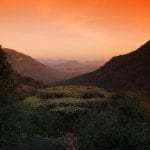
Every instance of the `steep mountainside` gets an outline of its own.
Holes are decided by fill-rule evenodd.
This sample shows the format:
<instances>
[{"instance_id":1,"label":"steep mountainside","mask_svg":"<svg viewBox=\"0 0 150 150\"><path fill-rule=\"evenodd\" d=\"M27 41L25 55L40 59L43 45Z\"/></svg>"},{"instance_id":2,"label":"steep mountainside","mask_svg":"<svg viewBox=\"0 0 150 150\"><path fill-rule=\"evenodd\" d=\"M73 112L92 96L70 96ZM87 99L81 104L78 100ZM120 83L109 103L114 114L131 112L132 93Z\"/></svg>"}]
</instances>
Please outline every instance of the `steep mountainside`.
<instances>
[{"instance_id":1,"label":"steep mountainside","mask_svg":"<svg viewBox=\"0 0 150 150\"><path fill-rule=\"evenodd\" d=\"M18 73L23 76L32 77L34 79L43 81L45 83L50 83L63 80L67 78L66 74L51 68L46 66L34 59L29 56L26 55L18 52L14 50L10 49L4 49L7 54L8 61L12 66L14 70Z\"/></svg>"},{"instance_id":2,"label":"steep mountainside","mask_svg":"<svg viewBox=\"0 0 150 150\"><path fill-rule=\"evenodd\" d=\"M93 72L65 81L60 84L69 85L92 85L99 86L105 88L109 90L150 90L150 45L150 41L149 41L136 50L128 54L115 57L114 57L102 67L99 69Z\"/></svg>"}]
</instances>

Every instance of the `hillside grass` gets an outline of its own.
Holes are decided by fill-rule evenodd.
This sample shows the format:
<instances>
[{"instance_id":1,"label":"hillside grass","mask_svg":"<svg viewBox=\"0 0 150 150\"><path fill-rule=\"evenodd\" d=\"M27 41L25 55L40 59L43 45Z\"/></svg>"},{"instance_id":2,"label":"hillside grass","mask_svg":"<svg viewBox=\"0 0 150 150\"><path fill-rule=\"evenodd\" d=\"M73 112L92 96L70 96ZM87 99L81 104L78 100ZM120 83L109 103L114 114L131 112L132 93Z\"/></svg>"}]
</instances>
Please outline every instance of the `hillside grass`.
<instances>
[{"instance_id":1,"label":"hillside grass","mask_svg":"<svg viewBox=\"0 0 150 150\"><path fill-rule=\"evenodd\" d=\"M101 97L109 97L109 94L111 94L107 92L103 89L97 88L98 87L86 86L55 86L57 87L53 87L49 88L39 91L39 93L38 97L41 98L54 98L69 97L73 97L86 99L90 98Z\"/></svg>"},{"instance_id":2,"label":"hillside grass","mask_svg":"<svg viewBox=\"0 0 150 150\"><path fill-rule=\"evenodd\" d=\"M37 108L43 108L41 107L49 108L49 111L66 112L72 113L82 111L87 111L93 106L95 106L109 98L111 95L110 93L105 91L105 90L95 87L73 86L62 86L58 87L53 87L42 90L40 90L36 96L26 98L24 101L24 103L30 105L30 107Z\"/></svg>"}]
</instances>

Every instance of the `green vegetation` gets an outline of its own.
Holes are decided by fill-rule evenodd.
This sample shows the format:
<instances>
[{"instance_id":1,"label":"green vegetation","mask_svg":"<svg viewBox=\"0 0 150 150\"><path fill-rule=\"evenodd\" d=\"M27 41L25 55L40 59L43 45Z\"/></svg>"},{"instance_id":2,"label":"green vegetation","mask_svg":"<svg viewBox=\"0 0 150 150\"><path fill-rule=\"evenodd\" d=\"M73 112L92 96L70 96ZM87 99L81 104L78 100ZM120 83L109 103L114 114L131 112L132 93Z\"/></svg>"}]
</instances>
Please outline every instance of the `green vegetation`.
<instances>
[{"instance_id":1,"label":"green vegetation","mask_svg":"<svg viewBox=\"0 0 150 150\"><path fill-rule=\"evenodd\" d=\"M36 150L64 150L73 148L81 150L149 150L150 148L150 101L150 95L144 92L116 93L110 93L95 87L73 86L61 86L59 87L53 87L45 89L39 91L33 96L25 98L25 99L14 104L9 105L0 108L0 117L1 133L0 142L2 146L2 150Z\"/></svg>"},{"instance_id":2,"label":"green vegetation","mask_svg":"<svg viewBox=\"0 0 150 150\"><path fill-rule=\"evenodd\" d=\"M38 96L43 99L44 98L51 98L72 97L81 98L85 99L99 97L109 96L109 93L102 89L96 87L88 86L84 87L86 86L59 86L60 87L55 86L57 87L48 88L40 91Z\"/></svg>"}]
</instances>

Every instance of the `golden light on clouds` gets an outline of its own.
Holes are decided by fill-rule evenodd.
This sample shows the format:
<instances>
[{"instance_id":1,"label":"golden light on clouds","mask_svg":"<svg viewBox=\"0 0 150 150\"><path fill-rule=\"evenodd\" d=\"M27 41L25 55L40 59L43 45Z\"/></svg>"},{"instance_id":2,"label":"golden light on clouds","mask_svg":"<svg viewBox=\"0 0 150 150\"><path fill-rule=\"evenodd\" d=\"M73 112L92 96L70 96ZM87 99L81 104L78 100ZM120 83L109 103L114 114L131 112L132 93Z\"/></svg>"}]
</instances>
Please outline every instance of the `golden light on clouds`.
<instances>
[{"instance_id":1,"label":"golden light on clouds","mask_svg":"<svg viewBox=\"0 0 150 150\"><path fill-rule=\"evenodd\" d=\"M87 59L101 59L128 52L129 51L138 46L149 39L150 31L149 25L150 25L150 0L127 0L123 1L119 0L0 0L0 16L1 20L0 25L0 31L1 37L0 42L6 47L13 48L30 55L34 57L59 58L65 58L70 59L74 58Z\"/></svg>"}]
</instances>

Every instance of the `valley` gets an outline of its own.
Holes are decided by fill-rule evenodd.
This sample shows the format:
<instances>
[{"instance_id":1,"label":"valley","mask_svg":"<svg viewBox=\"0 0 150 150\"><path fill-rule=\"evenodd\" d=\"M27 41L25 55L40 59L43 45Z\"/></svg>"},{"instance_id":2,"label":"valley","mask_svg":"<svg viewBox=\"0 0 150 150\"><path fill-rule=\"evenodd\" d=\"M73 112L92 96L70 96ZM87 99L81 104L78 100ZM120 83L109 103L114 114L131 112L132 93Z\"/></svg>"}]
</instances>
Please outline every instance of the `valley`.
<instances>
[{"instance_id":1,"label":"valley","mask_svg":"<svg viewBox=\"0 0 150 150\"><path fill-rule=\"evenodd\" d=\"M149 78L149 69L146 65L149 61L149 57L150 43L148 42L135 51L131 53L113 58L102 67L93 72L63 81L65 79L54 80L52 70L47 66L42 64L28 56L14 51L1 48L0 51L0 145L2 150L71 150L99 150L100 148L103 150L124 150L129 149L142 150L148 150L150 147L150 109ZM44 78L40 78L42 74ZM54 72L56 73L57 68ZM38 76L33 76L37 74Z\"/></svg>"}]
</instances>

